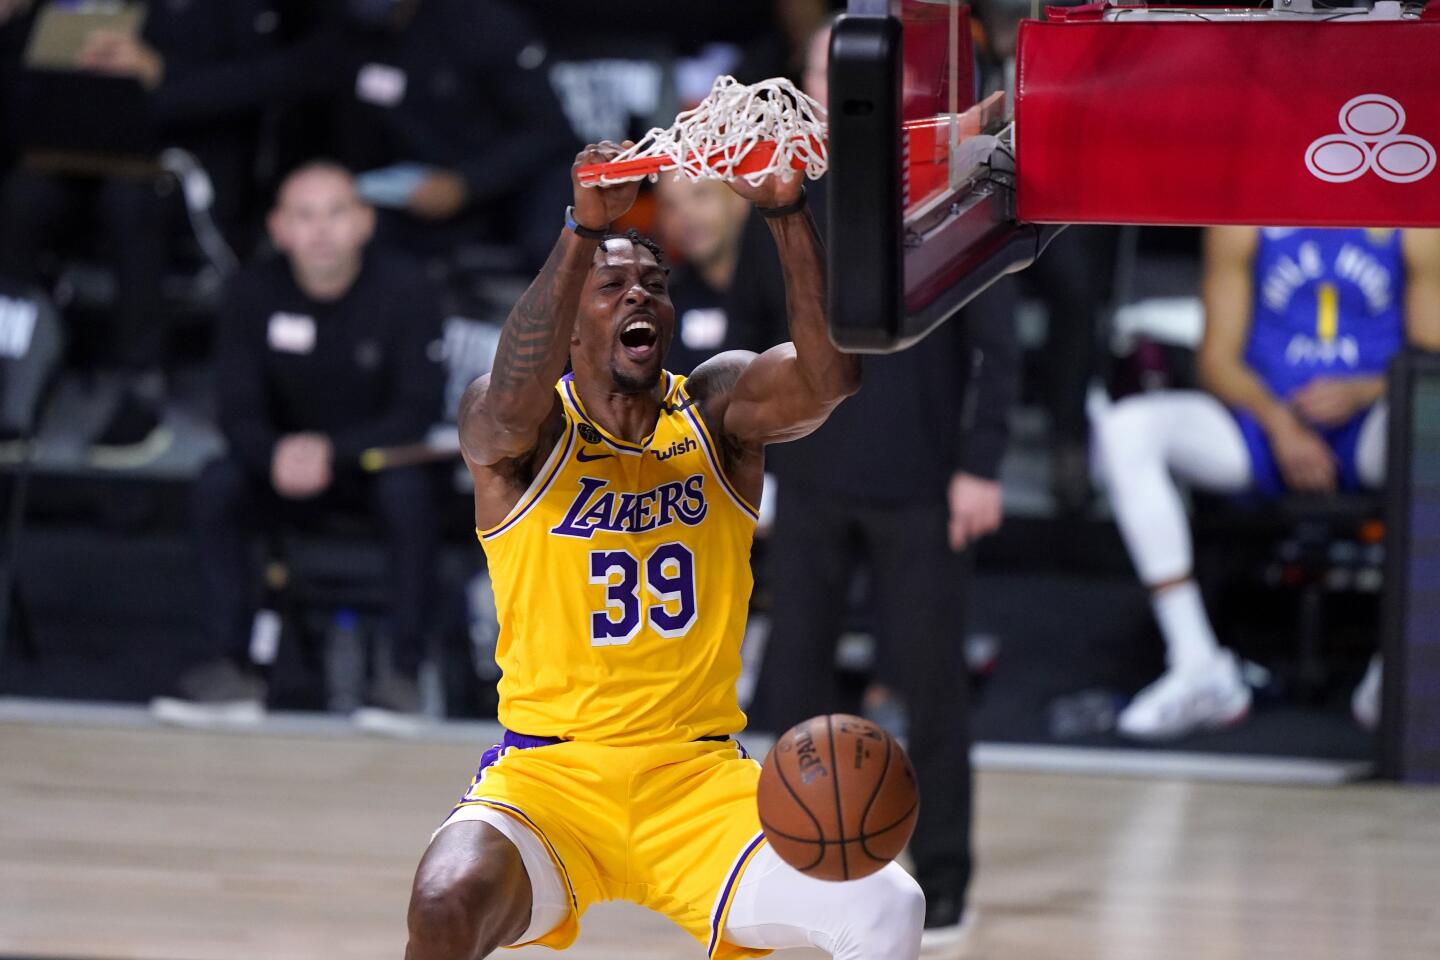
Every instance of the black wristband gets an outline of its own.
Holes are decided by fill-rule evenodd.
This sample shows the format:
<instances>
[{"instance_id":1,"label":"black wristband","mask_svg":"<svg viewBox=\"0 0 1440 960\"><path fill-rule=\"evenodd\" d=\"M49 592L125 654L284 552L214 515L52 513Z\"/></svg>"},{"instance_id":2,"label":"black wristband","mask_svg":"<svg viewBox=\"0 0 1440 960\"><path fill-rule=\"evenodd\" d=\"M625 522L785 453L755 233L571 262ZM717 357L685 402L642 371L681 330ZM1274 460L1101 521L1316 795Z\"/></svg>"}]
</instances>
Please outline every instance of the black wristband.
<instances>
[{"instance_id":1,"label":"black wristband","mask_svg":"<svg viewBox=\"0 0 1440 960\"><path fill-rule=\"evenodd\" d=\"M807 193L802 183L799 197L790 204L778 207L756 207L757 212L764 218L773 219L784 217L802 210L807 206Z\"/></svg>"},{"instance_id":2,"label":"black wristband","mask_svg":"<svg viewBox=\"0 0 1440 960\"><path fill-rule=\"evenodd\" d=\"M574 216L574 210L573 205L566 208L566 227L579 236L588 239L603 240L610 234L609 225L601 229L590 228L578 223Z\"/></svg>"}]
</instances>

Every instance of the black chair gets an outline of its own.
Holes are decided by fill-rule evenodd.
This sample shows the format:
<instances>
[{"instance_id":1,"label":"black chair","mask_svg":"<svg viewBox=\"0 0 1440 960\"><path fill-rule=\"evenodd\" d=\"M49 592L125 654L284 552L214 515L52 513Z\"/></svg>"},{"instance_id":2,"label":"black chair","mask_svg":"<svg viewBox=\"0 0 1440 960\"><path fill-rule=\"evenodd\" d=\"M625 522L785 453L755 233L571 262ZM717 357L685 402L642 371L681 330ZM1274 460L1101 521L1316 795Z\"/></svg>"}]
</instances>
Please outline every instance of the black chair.
<instances>
[{"instance_id":1,"label":"black chair","mask_svg":"<svg viewBox=\"0 0 1440 960\"><path fill-rule=\"evenodd\" d=\"M153 169L120 174L128 178L152 179L165 186L172 199L167 202L166 215L170 261L160 281L160 305L165 314L177 321L209 322L219 310L225 282L239 268L238 260L213 218L214 190L208 174L192 154L171 148L163 153ZM98 257L91 243L67 250L62 255L55 289L66 291L66 307L103 313L114 308L118 282L113 266ZM104 176L108 171L102 162L97 168L74 171L83 175Z\"/></svg>"},{"instance_id":2,"label":"black chair","mask_svg":"<svg viewBox=\"0 0 1440 960\"><path fill-rule=\"evenodd\" d=\"M269 531L266 538L265 597L261 606L280 615L282 642L293 639L304 662L324 677L328 705L341 713L356 707L363 692L366 659L366 638L383 619L391 601L384 551L375 520L360 512L327 512L302 525L284 523Z\"/></svg>"},{"instance_id":3,"label":"black chair","mask_svg":"<svg viewBox=\"0 0 1440 960\"><path fill-rule=\"evenodd\" d=\"M1212 596L1237 580L1272 591L1288 591L1296 594L1297 612L1283 679L1301 698L1318 698L1333 677L1325 652L1329 602L1335 595L1349 593L1378 595L1383 582L1383 496L1369 492L1331 496L1286 495L1277 501L1253 497L1221 497L1196 493L1194 527L1197 544L1197 573Z\"/></svg>"}]
</instances>

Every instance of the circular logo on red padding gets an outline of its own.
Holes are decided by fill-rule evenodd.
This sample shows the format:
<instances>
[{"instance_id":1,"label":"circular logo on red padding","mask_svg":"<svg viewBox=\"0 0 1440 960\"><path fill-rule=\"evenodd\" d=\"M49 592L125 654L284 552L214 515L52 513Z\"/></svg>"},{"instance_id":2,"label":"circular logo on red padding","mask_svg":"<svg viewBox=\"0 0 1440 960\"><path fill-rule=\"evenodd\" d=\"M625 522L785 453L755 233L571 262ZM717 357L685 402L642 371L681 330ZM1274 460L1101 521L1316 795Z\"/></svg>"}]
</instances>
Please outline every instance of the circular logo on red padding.
<instances>
[{"instance_id":1,"label":"circular logo on red padding","mask_svg":"<svg viewBox=\"0 0 1440 960\"><path fill-rule=\"evenodd\" d=\"M1398 101L1385 95L1371 93L1353 97L1340 108L1338 120L1342 132L1324 135L1311 142L1305 153L1305 164L1313 175L1328 182L1341 183L1357 179L1372 171L1385 180L1396 183L1410 183L1427 176L1436 166L1436 150L1432 144L1420 137L1401 133L1406 121L1406 112Z\"/></svg>"}]
</instances>

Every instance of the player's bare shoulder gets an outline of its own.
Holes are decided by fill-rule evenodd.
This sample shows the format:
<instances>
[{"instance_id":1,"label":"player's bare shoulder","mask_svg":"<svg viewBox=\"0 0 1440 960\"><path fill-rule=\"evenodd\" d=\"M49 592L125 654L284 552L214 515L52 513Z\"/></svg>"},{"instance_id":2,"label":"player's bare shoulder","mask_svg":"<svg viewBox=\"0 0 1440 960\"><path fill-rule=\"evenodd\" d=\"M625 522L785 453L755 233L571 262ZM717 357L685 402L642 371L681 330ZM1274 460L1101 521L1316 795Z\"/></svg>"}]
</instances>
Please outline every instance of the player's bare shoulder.
<instances>
[{"instance_id":1,"label":"player's bare shoulder","mask_svg":"<svg viewBox=\"0 0 1440 960\"><path fill-rule=\"evenodd\" d=\"M509 461L528 458L537 452L548 453L560 435L564 424L563 405L557 395L534 440L518 435L491 413L490 390L491 375L486 373L467 386L459 405L457 423L459 428L461 451L468 464L473 467L495 467Z\"/></svg>"},{"instance_id":2,"label":"player's bare shoulder","mask_svg":"<svg viewBox=\"0 0 1440 960\"><path fill-rule=\"evenodd\" d=\"M463 394L458 411L458 421L461 452L474 481L477 524L485 528L490 520L504 517L514 506L563 434L565 422L562 404L557 397L553 407L530 444L520 444L491 414L489 407L490 374L486 373L471 383Z\"/></svg>"},{"instance_id":3,"label":"player's bare shoulder","mask_svg":"<svg viewBox=\"0 0 1440 960\"><path fill-rule=\"evenodd\" d=\"M725 433L723 429L725 413L740 377L757 358L758 354L747 350L731 350L716 355L698 365L687 378L685 387L688 394L696 403L711 433L718 436Z\"/></svg>"}]
</instances>

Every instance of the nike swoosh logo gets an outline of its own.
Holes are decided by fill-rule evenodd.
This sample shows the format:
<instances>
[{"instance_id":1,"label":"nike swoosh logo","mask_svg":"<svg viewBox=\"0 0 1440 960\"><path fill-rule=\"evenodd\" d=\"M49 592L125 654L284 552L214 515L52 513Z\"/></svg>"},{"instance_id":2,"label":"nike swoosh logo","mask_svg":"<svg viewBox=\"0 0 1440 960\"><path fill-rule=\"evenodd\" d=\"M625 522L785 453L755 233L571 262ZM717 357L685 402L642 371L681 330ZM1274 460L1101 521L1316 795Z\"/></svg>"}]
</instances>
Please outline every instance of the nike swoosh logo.
<instances>
[{"instance_id":1,"label":"nike swoosh logo","mask_svg":"<svg viewBox=\"0 0 1440 960\"><path fill-rule=\"evenodd\" d=\"M678 405L670 405L663 402L661 404L662 409L669 414L674 414L682 412L697 402L695 398L687 396L684 402Z\"/></svg>"},{"instance_id":2,"label":"nike swoosh logo","mask_svg":"<svg viewBox=\"0 0 1440 960\"><path fill-rule=\"evenodd\" d=\"M607 453L601 454L587 455L586 451L582 450L575 455L578 462L589 462L612 457L615 454Z\"/></svg>"}]
</instances>

